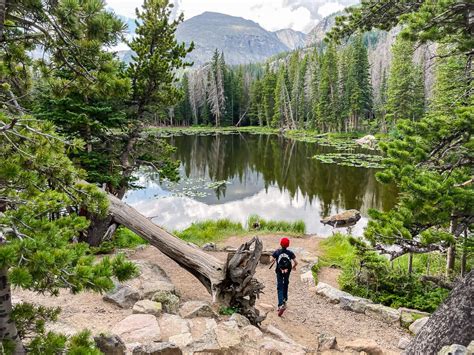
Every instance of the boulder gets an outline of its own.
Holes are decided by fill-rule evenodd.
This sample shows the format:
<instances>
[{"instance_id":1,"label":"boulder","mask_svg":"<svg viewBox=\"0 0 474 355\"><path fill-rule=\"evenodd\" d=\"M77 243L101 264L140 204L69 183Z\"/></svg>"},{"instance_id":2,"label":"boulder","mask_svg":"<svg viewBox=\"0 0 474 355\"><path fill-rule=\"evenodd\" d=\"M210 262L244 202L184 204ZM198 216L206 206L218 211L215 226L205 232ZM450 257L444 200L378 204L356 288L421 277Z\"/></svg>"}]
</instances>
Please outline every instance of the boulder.
<instances>
[{"instance_id":1,"label":"boulder","mask_svg":"<svg viewBox=\"0 0 474 355\"><path fill-rule=\"evenodd\" d=\"M191 334L194 340L199 340L204 337L211 333L213 333L217 326L216 320L212 318L195 318L188 320L188 322Z\"/></svg>"},{"instance_id":2,"label":"boulder","mask_svg":"<svg viewBox=\"0 0 474 355\"><path fill-rule=\"evenodd\" d=\"M160 341L161 337L160 327L155 316L147 314L132 314L113 326L111 332L118 335L124 342L129 343L137 342L144 343Z\"/></svg>"},{"instance_id":3,"label":"boulder","mask_svg":"<svg viewBox=\"0 0 474 355\"><path fill-rule=\"evenodd\" d=\"M176 314L178 313L179 307L179 297L174 294L174 293L167 291L160 291L156 293L155 293L152 298L153 301L161 303L163 308L167 313Z\"/></svg>"},{"instance_id":4,"label":"boulder","mask_svg":"<svg viewBox=\"0 0 474 355\"><path fill-rule=\"evenodd\" d=\"M311 270L308 271L300 275L300 278L303 283L310 287L315 286L315 280L313 274Z\"/></svg>"},{"instance_id":5,"label":"boulder","mask_svg":"<svg viewBox=\"0 0 474 355\"><path fill-rule=\"evenodd\" d=\"M336 337L329 334L327 334L323 333L319 335L318 340L318 351L322 351L334 349L337 347L337 342Z\"/></svg>"},{"instance_id":6,"label":"boulder","mask_svg":"<svg viewBox=\"0 0 474 355\"><path fill-rule=\"evenodd\" d=\"M376 304L368 303L365 309L365 314L373 318L378 319L388 324L399 323L400 319L400 312L396 309L391 308L380 304Z\"/></svg>"},{"instance_id":7,"label":"boulder","mask_svg":"<svg viewBox=\"0 0 474 355\"><path fill-rule=\"evenodd\" d=\"M182 355L183 353L181 349L175 344L168 342L161 342L159 343L152 343L138 346L134 348L132 354L135 355ZM104 353L107 354L109 353Z\"/></svg>"},{"instance_id":8,"label":"boulder","mask_svg":"<svg viewBox=\"0 0 474 355\"><path fill-rule=\"evenodd\" d=\"M375 136L371 135L367 135L363 137L354 141L360 146L371 149L376 149L377 147L377 140Z\"/></svg>"},{"instance_id":9,"label":"boulder","mask_svg":"<svg viewBox=\"0 0 474 355\"><path fill-rule=\"evenodd\" d=\"M158 302L156 302L149 300L142 300L137 302L136 302L132 309L133 313L138 314L151 314L158 317L161 315L162 311L162 304Z\"/></svg>"},{"instance_id":10,"label":"boulder","mask_svg":"<svg viewBox=\"0 0 474 355\"><path fill-rule=\"evenodd\" d=\"M201 301L190 301L184 303L181 307L179 312L181 317L185 318L206 317L213 317L217 318L218 316L212 309L209 303Z\"/></svg>"},{"instance_id":11,"label":"boulder","mask_svg":"<svg viewBox=\"0 0 474 355\"><path fill-rule=\"evenodd\" d=\"M423 327L429 319L429 317L424 317L416 320L409 326L409 330L415 335L419 333L419 332Z\"/></svg>"},{"instance_id":12,"label":"boulder","mask_svg":"<svg viewBox=\"0 0 474 355\"><path fill-rule=\"evenodd\" d=\"M231 350L238 346L241 342L242 338L242 333L236 325L234 326L228 322L225 322L218 324L215 330L216 338L218 344L221 350Z\"/></svg>"},{"instance_id":13,"label":"boulder","mask_svg":"<svg viewBox=\"0 0 474 355\"><path fill-rule=\"evenodd\" d=\"M400 320L401 326L407 328L417 319L424 317L429 317L430 315L429 313L411 309L400 307L402 308L398 308L399 313L400 312L401 316Z\"/></svg>"},{"instance_id":14,"label":"boulder","mask_svg":"<svg viewBox=\"0 0 474 355\"><path fill-rule=\"evenodd\" d=\"M341 297L349 297L347 296L353 297L349 293L339 290L325 283L321 282L320 281L317 285L315 290L317 294L321 295L329 299L331 303L339 303Z\"/></svg>"},{"instance_id":15,"label":"boulder","mask_svg":"<svg viewBox=\"0 0 474 355\"><path fill-rule=\"evenodd\" d=\"M444 346L438 353L438 355L472 355L472 353L470 353L466 347L458 344L451 344L453 345Z\"/></svg>"},{"instance_id":16,"label":"boulder","mask_svg":"<svg viewBox=\"0 0 474 355\"><path fill-rule=\"evenodd\" d=\"M215 332L217 327L217 323L215 319L211 318L193 318L188 321L189 323L192 339L193 337L193 342L189 344L184 350L185 354L198 353L219 353L220 349Z\"/></svg>"},{"instance_id":17,"label":"boulder","mask_svg":"<svg viewBox=\"0 0 474 355\"><path fill-rule=\"evenodd\" d=\"M122 339L119 336L115 335L108 336L104 335L100 335L93 338L97 347L101 352L105 354L116 355L126 355L126 346Z\"/></svg>"},{"instance_id":18,"label":"boulder","mask_svg":"<svg viewBox=\"0 0 474 355\"><path fill-rule=\"evenodd\" d=\"M242 328L242 334L244 342L250 341L255 343L257 342L263 337L263 333L256 327L252 325L248 325Z\"/></svg>"},{"instance_id":19,"label":"boulder","mask_svg":"<svg viewBox=\"0 0 474 355\"><path fill-rule=\"evenodd\" d=\"M171 314L163 314L161 318L159 319L159 323L161 330L162 339L165 341L169 341L170 338L177 335L186 333L190 333L190 329L188 321L184 319L179 316Z\"/></svg>"},{"instance_id":20,"label":"boulder","mask_svg":"<svg viewBox=\"0 0 474 355\"><path fill-rule=\"evenodd\" d=\"M348 210L333 216L322 218L321 223L325 225L330 225L335 228L342 227L346 227L354 225L361 219L361 215L358 210L352 209L353 210Z\"/></svg>"},{"instance_id":21,"label":"boulder","mask_svg":"<svg viewBox=\"0 0 474 355\"><path fill-rule=\"evenodd\" d=\"M177 291L175 287L171 282L165 281L154 281L143 284L140 290L141 296L143 298L147 299L151 299L156 293L161 292L168 292L177 295Z\"/></svg>"},{"instance_id":22,"label":"boulder","mask_svg":"<svg viewBox=\"0 0 474 355\"><path fill-rule=\"evenodd\" d=\"M471 341L467 347L467 349L470 354L474 354L474 340L472 341Z\"/></svg>"},{"instance_id":23,"label":"boulder","mask_svg":"<svg viewBox=\"0 0 474 355\"><path fill-rule=\"evenodd\" d=\"M114 289L103 296L103 299L108 302L112 303L122 308L131 308L140 298L140 294L137 289L130 286L118 284Z\"/></svg>"},{"instance_id":24,"label":"boulder","mask_svg":"<svg viewBox=\"0 0 474 355\"><path fill-rule=\"evenodd\" d=\"M247 326L251 324L249 320L244 316L238 313L234 313L230 318L229 320L231 321L235 321L238 327L242 328Z\"/></svg>"},{"instance_id":25,"label":"boulder","mask_svg":"<svg viewBox=\"0 0 474 355\"><path fill-rule=\"evenodd\" d=\"M401 337L399 341L397 346L398 348L403 350L406 349L406 348L411 341L411 339L407 337Z\"/></svg>"},{"instance_id":26,"label":"boulder","mask_svg":"<svg viewBox=\"0 0 474 355\"><path fill-rule=\"evenodd\" d=\"M270 337L265 337L259 344L260 348L258 353L265 354L273 354L271 355L281 354L302 355L307 353L303 347L299 345L295 344L296 345L286 343L284 342L278 341Z\"/></svg>"},{"instance_id":27,"label":"boulder","mask_svg":"<svg viewBox=\"0 0 474 355\"><path fill-rule=\"evenodd\" d=\"M282 331L272 325L270 325L265 328L265 329L267 332L286 343L299 346L296 342L289 337Z\"/></svg>"},{"instance_id":28,"label":"boulder","mask_svg":"<svg viewBox=\"0 0 474 355\"><path fill-rule=\"evenodd\" d=\"M345 347L346 350L350 350L360 352L364 352L368 354L369 355L383 355L383 352L379 345L373 340L369 339L357 339L347 343Z\"/></svg>"},{"instance_id":29,"label":"boulder","mask_svg":"<svg viewBox=\"0 0 474 355\"><path fill-rule=\"evenodd\" d=\"M369 300L362 298L354 296L346 296L344 295L339 298L340 304L341 309L346 310L352 311L358 313L365 313L368 304L373 302Z\"/></svg>"},{"instance_id":30,"label":"boulder","mask_svg":"<svg viewBox=\"0 0 474 355\"><path fill-rule=\"evenodd\" d=\"M177 345L179 348L183 348L193 342L193 339L191 333L188 332L186 333L179 334L169 337L169 342L170 342Z\"/></svg>"}]
</instances>

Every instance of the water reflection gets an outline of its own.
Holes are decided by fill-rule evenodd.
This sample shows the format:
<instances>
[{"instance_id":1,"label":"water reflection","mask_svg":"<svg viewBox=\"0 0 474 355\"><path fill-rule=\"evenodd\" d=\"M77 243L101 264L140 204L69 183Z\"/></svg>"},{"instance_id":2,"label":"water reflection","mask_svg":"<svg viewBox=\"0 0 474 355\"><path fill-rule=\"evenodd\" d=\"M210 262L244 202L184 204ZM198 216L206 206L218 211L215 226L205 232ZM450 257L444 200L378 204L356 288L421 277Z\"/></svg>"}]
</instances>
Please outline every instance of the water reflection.
<instances>
[{"instance_id":1,"label":"water reflection","mask_svg":"<svg viewBox=\"0 0 474 355\"><path fill-rule=\"evenodd\" d=\"M171 230L184 228L194 221L206 219L229 218L244 223L248 216L255 213L265 218L290 220L303 219L306 223L308 232L326 236L332 232L332 227L320 224L321 217L348 209L359 209L364 217L351 231L359 236L367 222L367 212L369 208L388 209L394 205L396 196L394 189L377 183L375 179L375 170L325 164L310 158L316 154L333 151L333 148L321 147L311 143L298 142L271 135L246 135L242 134L224 135L219 134L203 136L180 136L169 138L171 144L177 147L176 158L181 160L181 182L174 187L159 184L157 176L144 170L138 174L139 180L145 189L129 192L126 197L126 201L148 216L154 216L153 221ZM209 182L226 181L229 182L215 189L209 188ZM192 190L191 197L181 194L176 195L176 191L188 191Z\"/></svg>"}]
</instances>

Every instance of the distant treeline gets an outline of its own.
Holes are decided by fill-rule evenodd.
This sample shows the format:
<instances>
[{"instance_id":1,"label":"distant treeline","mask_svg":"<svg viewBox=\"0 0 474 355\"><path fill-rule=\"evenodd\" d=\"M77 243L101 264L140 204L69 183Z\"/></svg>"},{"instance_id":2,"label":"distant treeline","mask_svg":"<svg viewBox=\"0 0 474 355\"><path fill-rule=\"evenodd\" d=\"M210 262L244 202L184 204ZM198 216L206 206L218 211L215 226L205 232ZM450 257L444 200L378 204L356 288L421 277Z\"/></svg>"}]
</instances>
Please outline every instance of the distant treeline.
<instances>
[{"instance_id":1,"label":"distant treeline","mask_svg":"<svg viewBox=\"0 0 474 355\"><path fill-rule=\"evenodd\" d=\"M322 132L385 130L400 118L420 119L425 109L424 79L422 66L413 63L414 43L399 38L392 48L393 59L389 71L382 73L380 92L374 97L371 81L366 41L362 35L357 35L345 46L330 45L295 51L285 57L274 58L265 64L244 65L235 67L226 66L224 55L216 50L210 63L183 75L180 85L183 95L179 104L168 112L160 123L175 125L212 125L216 126L235 125L254 125L293 129L313 129Z\"/></svg>"}]
</instances>

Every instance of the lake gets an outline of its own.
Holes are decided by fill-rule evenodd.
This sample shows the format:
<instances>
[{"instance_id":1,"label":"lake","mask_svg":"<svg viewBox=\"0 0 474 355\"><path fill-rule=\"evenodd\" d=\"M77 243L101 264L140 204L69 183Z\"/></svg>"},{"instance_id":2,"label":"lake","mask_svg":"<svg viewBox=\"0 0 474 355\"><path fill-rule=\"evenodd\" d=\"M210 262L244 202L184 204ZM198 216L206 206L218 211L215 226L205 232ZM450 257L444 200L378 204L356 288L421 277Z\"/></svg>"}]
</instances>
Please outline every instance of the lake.
<instances>
[{"instance_id":1,"label":"lake","mask_svg":"<svg viewBox=\"0 0 474 355\"><path fill-rule=\"evenodd\" d=\"M385 210L392 208L396 202L396 191L393 187L380 184L375 179L376 169L337 165L324 163L312 158L316 154L335 152L335 148L288 139L277 135L237 134L216 134L203 135L182 135L163 138L177 148L175 158L181 161L179 183L160 182L158 174L143 167L136 175L143 189L129 191L125 197L126 202L133 206L156 223L171 231L184 229L193 222L209 219L227 218L244 223L250 215L257 214L266 219L293 221L300 219L306 223L307 233L325 236L332 234L334 228L322 225L320 218L349 209L358 209L364 217L350 230L353 235L361 235L367 223L367 213L370 208ZM368 153L363 148L354 152Z\"/></svg>"}]
</instances>

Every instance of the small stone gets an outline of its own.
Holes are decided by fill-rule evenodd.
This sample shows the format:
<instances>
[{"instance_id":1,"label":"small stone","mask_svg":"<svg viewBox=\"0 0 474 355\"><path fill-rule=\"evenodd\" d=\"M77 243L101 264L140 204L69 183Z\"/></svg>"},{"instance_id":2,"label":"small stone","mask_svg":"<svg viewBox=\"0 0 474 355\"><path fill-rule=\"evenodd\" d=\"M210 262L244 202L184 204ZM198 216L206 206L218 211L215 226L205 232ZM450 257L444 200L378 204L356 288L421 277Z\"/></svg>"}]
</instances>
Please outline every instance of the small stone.
<instances>
[{"instance_id":1,"label":"small stone","mask_svg":"<svg viewBox=\"0 0 474 355\"><path fill-rule=\"evenodd\" d=\"M181 355L183 354L180 348L175 344L168 342L163 342L159 343L152 343L144 345L140 345L134 348L132 354L135 355Z\"/></svg>"},{"instance_id":2,"label":"small stone","mask_svg":"<svg viewBox=\"0 0 474 355\"><path fill-rule=\"evenodd\" d=\"M467 348L464 346L457 344L451 344L453 345L444 346L438 353L438 355L470 355L473 353L469 353Z\"/></svg>"},{"instance_id":3,"label":"small stone","mask_svg":"<svg viewBox=\"0 0 474 355\"><path fill-rule=\"evenodd\" d=\"M355 351L368 353L366 354L370 355L383 355L383 351L375 341L370 339L356 339L346 344L346 345L345 349L353 350Z\"/></svg>"},{"instance_id":4,"label":"small stone","mask_svg":"<svg viewBox=\"0 0 474 355\"><path fill-rule=\"evenodd\" d=\"M118 284L114 289L103 296L103 299L108 302L112 303L122 308L131 308L140 298L139 292L135 289L129 286Z\"/></svg>"},{"instance_id":5,"label":"small stone","mask_svg":"<svg viewBox=\"0 0 474 355\"><path fill-rule=\"evenodd\" d=\"M323 351L333 349L335 349L337 345L337 341L335 336L330 335L330 334L323 333L319 335L318 340L318 351Z\"/></svg>"},{"instance_id":6,"label":"small stone","mask_svg":"<svg viewBox=\"0 0 474 355\"><path fill-rule=\"evenodd\" d=\"M404 350L410 344L411 340L410 338L406 337L401 337L399 341L397 347L400 349Z\"/></svg>"},{"instance_id":7,"label":"small stone","mask_svg":"<svg viewBox=\"0 0 474 355\"><path fill-rule=\"evenodd\" d=\"M122 338L124 342L129 343L137 342L142 343L157 341L161 341L160 327L155 316L147 314L132 314L116 324L111 330L112 334L116 334Z\"/></svg>"},{"instance_id":8,"label":"small stone","mask_svg":"<svg viewBox=\"0 0 474 355\"><path fill-rule=\"evenodd\" d=\"M244 316L238 313L234 313L230 318L230 321L234 321L237 323L238 327L240 327L242 328L251 324L249 320Z\"/></svg>"},{"instance_id":9,"label":"small stone","mask_svg":"<svg viewBox=\"0 0 474 355\"><path fill-rule=\"evenodd\" d=\"M203 245L202 248L205 251L216 251L217 249L216 244L214 243L207 243Z\"/></svg>"},{"instance_id":10,"label":"small stone","mask_svg":"<svg viewBox=\"0 0 474 355\"><path fill-rule=\"evenodd\" d=\"M155 293L153 297L152 298L153 301L161 303L163 308L167 313L176 314L178 313L179 307L179 297L174 294L174 293L167 291L160 291L156 293Z\"/></svg>"},{"instance_id":11,"label":"small stone","mask_svg":"<svg viewBox=\"0 0 474 355\"><path fill-rule=\"evenodd\" d=\"M209 303L201 301L190 301L184 303L181 307L179 312L182 318L187 318L204 317L217 318L218 316L212 309Z\"/></svg>"},{"instance_id":12,"label":"small stone","mask_svg":"<svg viewBox=\"0 0 474 355\"><path fill-rule=\"evenodd\" d=\"M419 332L423 327L429 319L429 317L424 317L419 319L418 319L412 323L409 327L409 330L415 335L419 333Z\"/></svg>"},{"instance_id":13,"label":"small stone","mask_svg":"<svg viewBox=\"0 0 474 355\"><path fill-rule=\"evenodd\" d=\"M115 335L108 336L101 335L93 338L97 347L101 352L105 354L116 355L125 355L126 351L126 345L119 336Z\"/></svg>"},{"instance_id":14,"label":"small stone","mask_svg":"<svg viewBox=\"0 0 474 355\"><path fill-rule=\"evenodd\" d=\"M300 275L300 278L303 283L310 287L314 287L315 285L315 280L313 274L311 270L310 270Z\"/></svg>"},{"instance_id":15,"label":"small stone","mask_svg":"<svg viewBox=\"0 0 474 355\"><path fill-rule=\"evenodd\" d=\"M161 315L162 311L162 304L158 302L156 302L149 300L142 300L137 302L136 302L132 309L133 313L138 314L151 314L158 317Z\"/></svg>"}]
</instances>

